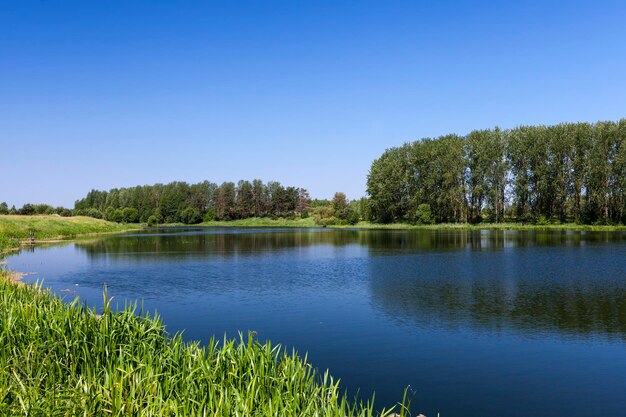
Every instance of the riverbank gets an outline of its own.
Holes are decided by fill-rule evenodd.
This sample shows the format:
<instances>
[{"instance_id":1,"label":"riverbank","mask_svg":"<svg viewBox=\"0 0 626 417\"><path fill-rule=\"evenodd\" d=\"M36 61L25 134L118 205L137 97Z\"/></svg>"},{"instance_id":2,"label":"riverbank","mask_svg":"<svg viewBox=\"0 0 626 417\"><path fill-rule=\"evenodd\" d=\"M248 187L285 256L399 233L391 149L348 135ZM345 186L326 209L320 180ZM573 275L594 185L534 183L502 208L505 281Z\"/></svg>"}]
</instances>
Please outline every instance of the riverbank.
<instances>
[{"instance_id":1,"label":"riverbank","mask_svg":"<svg viewBox=\"0 0 626 417\"><path fill-rule=\"evenodd\" d=\"M134 307L113 313L105 296L105 308L99 314L78 302L67 304L47 290L35 285L18 285L8 279L8 272L0 269L0 398L0 414L5 415L158 415L194 416L198 415L303 416L379 416L371 403L367 405L348 402L342 394L337 381L327 374L318 373L306 359L271 344L258 342L253 335L237 340L212 341L206 346L183 342L180 335L169 336L158 316L138 316ZM379 415L390 415L391 411L383 412ZM397 411L405 416L404 408Z\"/></svg>"},{"instance_id":2,"label":"riverbank","mask_svg":"<svg viewBox=\"0 0 626 417\"><path fill-rule=\"evenodd\" d=\"M66 240L93 235L113 233L119 233L143 229L146 225L136 224L121 224L93 218L80 216L74 217L63 217L56 215L36 215L32 216L12 215L0 215L0 252L19 248L22 243L30 243L30 232L33 231L34 243L51 242L58 240ZM379 224L362 221L354 225L332 225L327 228L371 230L556 230L579 231L626 231L626 226L582 225L573 223L544 225L513 223L483 223L479 224L457 223L450 223L426 225L418 225L402 223ZM317 225L312 217L297 219L250 218L237 220L204 222L196 225L174 224L159 225L159 227L270 227L319 228L324 226Z\"/></svg>"},{"instance_id":3,"label":"riverbank","mask_svg":"<svg viewBox=\"0 0 626 417\"><path fill-rule=\"evenodd\" d=\"M74 217L63 217L56 215L35 215L31 216L13 215L0 215L0 252L17 248L24 242L30 242L31 230L33 234L34 243L57 240L64 240L84 236L109 233L116 233L140 229L143 226L136 224L120 224L94 218L78 216Z\"/></svg>"},{"instance_id":4,"label":"riverbank","mask_svg":"<svg viewBox=\"0 0 626 417\"><path fill-rule=\"evenodd\" d=\"M482 223L478 224L460 223L447 223L427 225L421 225L401 223L380 224L362 221L354 225L334 225L326 226L327 228L377 230L383 229L388 230L560 230L583 231L626 231L626 225L584 225L572 223L540 225L536 224L510 223ZM318 228L323 226L317 225L312 217L301 219L292 219L250 218L237 220L204 222L193 226L206 227L287 227ZM176 224L160 226L163 227L180 227L189 225Z\"/></svg>"}]
</instances>

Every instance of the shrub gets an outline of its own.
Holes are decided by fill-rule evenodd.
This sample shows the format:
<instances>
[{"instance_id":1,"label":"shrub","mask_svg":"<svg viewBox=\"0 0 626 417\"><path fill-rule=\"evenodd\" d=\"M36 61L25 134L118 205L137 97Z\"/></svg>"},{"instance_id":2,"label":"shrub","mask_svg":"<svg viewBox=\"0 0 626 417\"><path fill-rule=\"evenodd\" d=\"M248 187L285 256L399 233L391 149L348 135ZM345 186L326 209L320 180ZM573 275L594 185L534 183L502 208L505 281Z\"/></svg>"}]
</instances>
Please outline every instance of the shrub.
<instances>
[{"instance_id":1,"label":"shrub","mask_svg":"<svg viewBox=\"0 0 626 417\"><path fill-rule=\"evenodd\" d=\"M331 217L321 217L318 215L314 220L317 225L324 226L334 225L339 224L339 219L333 216Z\"/></svg>"},{"instance_id":2,"label":"shrub","mask_svg":"<svg viewBox=\"0 0 626 417\"><path fill-rule=\"evenodd\" d=\"M420 204L417 208L415 214L415 222L418 224L434 224L434 219L432 215L431 208L429 204Z\"/></svg>"},{"instance_id":3,"label":"shrub","mask_svg":"<svg viewBox=\"0 0 626 417\"><path fill-rule=\"evenodd\" d=\"M206 222L214 221L215 219L215 210L211 209L204 214L203 221Z\"/></svg>"},{"instance_id":4,"label":"shrub","mask_svg":"<svg viewBox=\"0 0 626 417\"><path fill-rule=\"evenodd\" d=\"M186 224L196 224L202 222L202 217L199 210L197 208L193 208L189 207L180 212L179 217L182 222Z\"/></svg>"},{"instance_id":5,"label":"shrub","mask_svg":"<svg viewBox=\"0 0 626 417\"><path fill-rule=\"evenodd\" d=\"M122 219L124 223L137 223L139 219L139 215L138 210L134 208L127 207L122 210Z\"/></svg>"},{"instance_id":6,"label":"shrub","mask_svg":"<svg viewBox=\"0 0 626 417\"><path fill-rule=\"evenodd\" d=\"M35 213L35 209L33 205L31 204L24 204L22 208L19 210L19 214L24 215L34 215Z\"/></svg>"}]
</instances>

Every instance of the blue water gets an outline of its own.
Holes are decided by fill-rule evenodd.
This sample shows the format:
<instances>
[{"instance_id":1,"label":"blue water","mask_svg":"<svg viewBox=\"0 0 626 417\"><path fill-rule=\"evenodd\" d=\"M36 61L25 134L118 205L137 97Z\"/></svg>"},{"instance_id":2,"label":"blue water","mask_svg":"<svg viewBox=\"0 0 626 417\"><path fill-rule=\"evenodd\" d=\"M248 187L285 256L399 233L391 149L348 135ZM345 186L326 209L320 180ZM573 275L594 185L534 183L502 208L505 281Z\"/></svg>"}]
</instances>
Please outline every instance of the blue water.
<instances>
[{"instance_id":1,"label":"blue water","mask_svg":"<svg viewBox=\"0 0 626 417\"><path fill-rule=\"evenodd\" d=\"M8 258L10 269L35 273L24 278L32 282L39 280L69 301L77 296L90 305L100 307L104 283L118 304L139 300L147 311L157 310L171 332L183 330L185 338L208 341L212 335L235 337L239 331L256 330L258 337L296 349L321 370L328 368L350 394L368 398L375 390L378 407L389 406L400 400L407 386L414 410L430 416L558 416L563 415L626 416L626 233L487 231L379 231L288 229L213 229L168 229L94 239L24 251Z\"/></svg>"}]
</instances>

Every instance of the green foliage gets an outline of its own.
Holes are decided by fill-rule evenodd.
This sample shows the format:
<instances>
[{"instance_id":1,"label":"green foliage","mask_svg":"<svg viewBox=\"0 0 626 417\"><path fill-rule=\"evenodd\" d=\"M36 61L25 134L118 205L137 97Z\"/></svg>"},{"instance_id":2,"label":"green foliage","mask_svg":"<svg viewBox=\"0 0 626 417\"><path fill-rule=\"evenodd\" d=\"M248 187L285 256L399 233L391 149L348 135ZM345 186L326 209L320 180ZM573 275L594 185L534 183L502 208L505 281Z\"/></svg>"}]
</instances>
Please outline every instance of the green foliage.
<instances>
[{"instance_id":1,"label":"green foliage","mask_svg":"<svg viewBox=\"0 0 626 417\"><path fill-rule=\"evenodd\" d=\"M197 224L202 222L202 217L198 209L194 208L188 207L181 212L180 217L180 221L186 224Z\"/></svg>"},{"instance_id":2,"label":"green foliage","mask_svg":"<svg viewBox=\"0 0 626 417\"><path fill-rule=\"evenodd\" d=\"M122 222L124 218L123 211L119 209L116 209L112 207L108 207L106 208L104 218L108 221L119 223L121 223Z\"/></svg>"},{"instance_id":3,"label":"green foliage","mask_svg":"<svg viewBox=\"0 0 626 417\"><path fill-rule=\"evenodd\" d=\"M127 207L122 210L122 221L125 223L137 223L139 220L139 214L136 208Z\"/></svg>"},{"instance_id":4,"label":"green foliage","mask_svg":"<svg viewBox=\"0 0 626 417\"><path fill-rule=\"evenodd\" d=\"M315 204L316 209L316 213L314 221L318 225L324 226L337 225L352 225L357 224L360 220L357 203L348 201L345 194L341 192L336 192L332 200L325 205L320 204L319 202Z\"/></svg>"},{"instance_id":5,"label":"green foliage","mask_svg":"<svg viewBox=\"0 0 626 417\"><path fill-rule=\"evenodd\" d=\"M505 221L529 222L543 217L549 222L572 222L590 224L624 224L626 220L626 118L616 122L563 124L552 126L522 126L508 130L495 129L474 131L465 136L448 135L433 139L426 138L400 147L388 149L372 164L367 180L367 191L370 196L368 216L360 216L379 223L405 222L412 218L415 211L421 204L429 204L435 223L462 222L479 223L485 221L497 223Z\"/></svg>"},{"instance_id":6,"label":"green foliage","mask_svg":"<svg viewBox=\"0 0 626 417\"><path fill-rule=\"evenodd\" d=\"M5 215L9 214L9 210L8 206L6 202L2 202L1 204L0 202L0 213L1 215Z\"/></svg>"},{"instance_id":7,"label":"green foliage","mask_svg":"<svg viewBox=\"0 0 626 417\"><path fill-rule=\"evenodd\" d=\"M420 204L417 208L415 214L415 224L423 224L425 225L434 223L434 219L432 213L431 208L429 204Z\"/></svg>"},{"instance_id":8,"label":"green foliage","mask_svg":"<svg viewBox=\"0 0 626 417\"><path fill-rule=\"evenodd\" d=\"M153 215L150 215L147 221L147 225L151 227L156 226L159 224L157 216Z\"/></svg>"},{"instance_id":9,"label":"green foliage","mask_svg":"<svg viewBox=\"0 0 626 417\"><path fill-rule=\"evenodd\" d=\"M87 208L82 215L89 216L87 217L92 217L97 219L101 219L104 217L103 213L99 210L95 208Z\"/></svg>"},{"instance_id":10,"label":"green foliage","mask_svg":"<svg viewBox=\"0 0 626 417\"><path fill-rule=\"evenodd\" d=\"M103 191L91 190L84 199L75 202L75 212L85 215L91 215L96 213L110 221L128 221L123 214L120 220L115 210L134 209L137 213L135 222L148 220L154 214L158 223L178 223L195 224L201 221L228 220L267 216L293 218L310 208L310 198L305 188L283 187L278 181L265 184L261 180L239 181L236 186L234 182L226 182L219 186L207 181L190 185L184 182L176 182Z\"/></svg>"},{"instance_id":11,"label":"green foliage","mask_svg":"<svg viewBox=\"0 0 626 417\"><path fill-rule=\"evenodd\" d=\"M203 221L206 222L214 221L215 219L215 212L212 208L211 210L209 210L204 214Z\"/></svg>"},{"instance_id":12,"label":"green foliage","mask_svg":"<svg viewBox=\"0 0 626 417\"><path fill-rule=\"evenodd\" d=\"M138 316L135 305L114 313L105 292L105 306L100 315L77 301L67 304L40 287L14 284L0 278L0 415L179 416L295 416L362 417L375 415L372 400L366 404L348 402L339 385L328 373L320 374L304 359L277 346L258 342L252 334L238 340L210 341L205 347L196 342L185 343L179 333L169 338L159 316ZM398 411L403 415L409 408L401 406ZM391 414L391 410L382 410L382 416Z\"/></svg>"}]
</instances>

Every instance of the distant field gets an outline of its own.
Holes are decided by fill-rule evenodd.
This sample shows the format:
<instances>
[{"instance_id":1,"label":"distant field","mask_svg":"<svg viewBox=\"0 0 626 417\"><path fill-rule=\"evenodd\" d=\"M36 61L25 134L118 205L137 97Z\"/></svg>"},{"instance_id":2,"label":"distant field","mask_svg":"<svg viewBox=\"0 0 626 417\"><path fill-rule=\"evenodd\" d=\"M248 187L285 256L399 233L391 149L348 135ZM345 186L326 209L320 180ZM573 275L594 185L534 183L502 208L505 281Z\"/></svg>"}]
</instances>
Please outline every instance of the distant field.
<instances>
[{"instance_id":1,"label":"distant field","mask_svg":"<svg viewBox=\"0 0 626 417\"><path fill-rule=\"evenodd\" d=\"M19 246L21 240L28 239L32 230L36 240L51 239L65 239L87 234L119 232L139 228L139 225L132 225L120 224L92 218L88 217L63 217L56 215L40 215L32 216L10 215L0 215L0 250Z\"/></svg>"}]
</instances>

